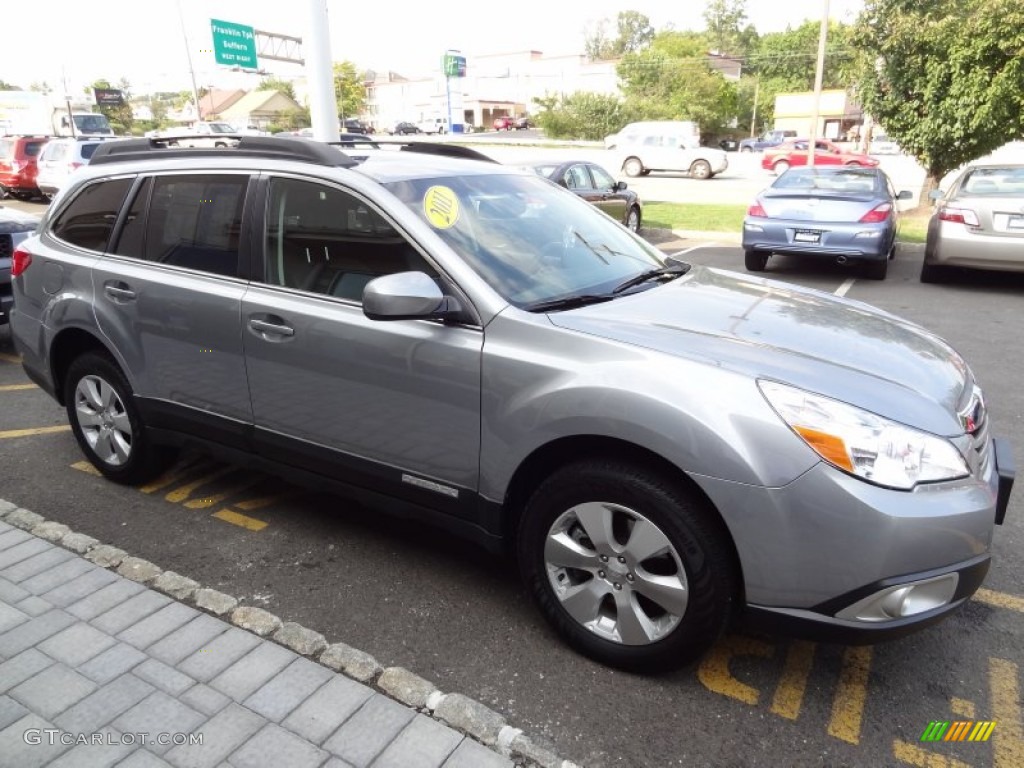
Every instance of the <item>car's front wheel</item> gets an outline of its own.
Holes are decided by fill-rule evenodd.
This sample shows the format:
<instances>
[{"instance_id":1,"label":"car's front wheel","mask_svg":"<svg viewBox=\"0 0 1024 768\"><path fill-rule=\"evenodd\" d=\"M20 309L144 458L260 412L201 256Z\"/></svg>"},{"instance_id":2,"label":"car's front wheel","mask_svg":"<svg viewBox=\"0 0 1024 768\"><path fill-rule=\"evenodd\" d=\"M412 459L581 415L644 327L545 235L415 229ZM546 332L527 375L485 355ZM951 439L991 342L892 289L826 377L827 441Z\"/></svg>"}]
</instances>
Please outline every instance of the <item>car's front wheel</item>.
<instances>
[{"instance_id":1,"label":"car's front wheel","mask_svg":"<svg viewBox=\"0 0 1024 768\"><path fill-rule=\"evenodd\" d=\"M628 213L625 224L628 229L635 233L639 233L641 226L641 213L638 207L631 206Z\"/></svg>"},{"instance_id":2,"label":"car's front wheel","mask_svg":"<svg viewBox=\"0 0 1024 768\"><path fill-rule=\"evenodd\" d=\"M785 160L779 160L773 164L773 169L776 175L781 175L787 171L790 167L790 163Z\"/></svg>"},{"instance_id":3,"label":"car's front wheel","mask_svg":"<svg viewBox=\"0 0 1024 768\"><path fill-rule=\"evenodd\" d=\"M105 354L90 352L80 356L70 365L64 384L65 404L72 431L86 457L105 477L119 483L132 484L144 482L159 473L166 465L170 455L164 448L153 445L134 401L132 389L120 368Z\"/></svg>"},{"instance_id":4,"label":"car's front wheel","mask_svg":"<svg viewBox=\"0 0 1024 768\"><path fill-rule=\"evenodd\" d=\"M706 161L702 160L697 160L690 166L690 173L691 177L702 180L708 179L713 175L710 164Z\"/></svg>"},{"instance_id":5,"label":"car's front wheel","mask_svg":"<svg viewBox=\"0 0 1024 768\"><path fill-rule=\"evenodd\" d=\"M518 558L526 583L545 617L573 648L603 663L629 670L668 670L698 659L720 635L731 614L736 588L736 572L721 528L703 500L691 489L643 466L619 461L597 459L564 466L542 482L528 501L518 536Z\"/></svg>"},{"instance_id":6,"label":"car's front wheel","mask_svg":"<svg viewBox=\"0 0 1024 768\"><path fill-rule=\"evenodd\" d=\"M633 177L637 177L643 174L644 168L642 163L639 158L631 157L626 159L623 165L623 170L627 176Z\"/></svg>"}]
</instances>

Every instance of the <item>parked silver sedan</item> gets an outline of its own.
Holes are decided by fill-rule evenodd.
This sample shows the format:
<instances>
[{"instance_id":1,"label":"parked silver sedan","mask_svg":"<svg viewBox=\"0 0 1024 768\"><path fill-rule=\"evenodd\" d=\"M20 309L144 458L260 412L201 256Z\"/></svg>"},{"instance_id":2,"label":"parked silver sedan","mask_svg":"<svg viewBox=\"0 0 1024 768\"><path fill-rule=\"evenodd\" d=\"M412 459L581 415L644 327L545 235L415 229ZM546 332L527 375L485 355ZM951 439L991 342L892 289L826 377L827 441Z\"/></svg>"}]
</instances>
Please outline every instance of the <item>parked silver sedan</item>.
<instances>
[{"instance_id":1,"label":"parked silver sedan","mask_svg":"<svg viewBox=\"0 0 1024 768\"><path fill-rule=\"evenodd\" d=\"M912 197L909 191L896 192L888 176L878 168L854 168L842 166L814 166L791 169L779 176L771 186L761 192L749 208L744 221L742 242L747 271L764 271L771 254L807 256L844 263L849 261L862 263L867 276L874 279L885 279L889 260L894 254L898 224L896 201Z\"/></svg>"},{"instance_id":2,"label":"parked silver sedan","mask_svg":"<svg viewBox=\"0 0 1024 768\"><path fill-rule=\"evenodd\" d=\"M924 260L920 278L922 282L937 282L948 276L950 267L968 267L994 270L1024 272L1024 164L987 164L970 166L961 173L944 195L938 191L932 194L939 202L929 224Z\"/></svg>"}]
</instances>

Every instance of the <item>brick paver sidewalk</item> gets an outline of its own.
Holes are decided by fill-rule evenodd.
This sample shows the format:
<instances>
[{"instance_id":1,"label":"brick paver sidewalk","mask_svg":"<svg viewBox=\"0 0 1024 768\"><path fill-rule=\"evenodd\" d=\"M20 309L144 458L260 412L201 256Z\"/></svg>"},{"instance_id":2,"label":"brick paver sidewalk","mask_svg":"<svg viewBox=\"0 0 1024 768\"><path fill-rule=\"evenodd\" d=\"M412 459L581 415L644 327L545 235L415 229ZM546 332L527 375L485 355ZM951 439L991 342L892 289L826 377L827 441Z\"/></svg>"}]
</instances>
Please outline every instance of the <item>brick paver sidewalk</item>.
<instances>
[{"instance_id":1,"label":"brick paver sidewalk","mask_svg":"<svg viewBox=\"0 0 1024 768\"><path fill-rule=\"evenodd\" d=\"M510 768L512 762L446 725L285 648L96 565L70 551L0 522L0 768L30 768L40 766L145 768L170 765L179 768L342 768L346 766L384 768Z\"/></svg>"}]
</instances>

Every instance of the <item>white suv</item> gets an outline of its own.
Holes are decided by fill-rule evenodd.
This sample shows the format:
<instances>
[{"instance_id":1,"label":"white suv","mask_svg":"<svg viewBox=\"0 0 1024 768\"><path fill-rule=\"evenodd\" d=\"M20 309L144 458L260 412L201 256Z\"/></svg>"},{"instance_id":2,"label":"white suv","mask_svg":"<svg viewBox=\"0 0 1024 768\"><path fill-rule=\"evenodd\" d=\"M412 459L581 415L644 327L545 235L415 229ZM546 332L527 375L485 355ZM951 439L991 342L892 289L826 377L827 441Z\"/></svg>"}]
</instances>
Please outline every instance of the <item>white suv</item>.
<instances>
[{"instance_id":1,"label":"white suv","mask_svg":"<svg viewBox=\"0 0 1024 768\"><path fill-rule=\"evenodd\" d=\"M87 164L98 146L112 139L93 136L85 136L76 138L64 138L52 139L45 144L37 160L38 173L37 185L43 195L48 199L52 199L57 192L67 184L67 180L75 170Z\"/></svg>"},{"instance_id":2,"label":"white suv","mask_svg":"<svg viewBox=\"0 0 1024 768\"><path fill-rule=\"evenodd\" d=\"M630 177L645 176L652 171L683 172L694 178L706 180L727 169L728 163L726 152L720 149L701 146L698 139L692 133L680 130L677 124L667 121L661 125L652 123L631 133L621 132L613 149L616 159L612 166L620 169Z\"/></svg>"}]
</instances>

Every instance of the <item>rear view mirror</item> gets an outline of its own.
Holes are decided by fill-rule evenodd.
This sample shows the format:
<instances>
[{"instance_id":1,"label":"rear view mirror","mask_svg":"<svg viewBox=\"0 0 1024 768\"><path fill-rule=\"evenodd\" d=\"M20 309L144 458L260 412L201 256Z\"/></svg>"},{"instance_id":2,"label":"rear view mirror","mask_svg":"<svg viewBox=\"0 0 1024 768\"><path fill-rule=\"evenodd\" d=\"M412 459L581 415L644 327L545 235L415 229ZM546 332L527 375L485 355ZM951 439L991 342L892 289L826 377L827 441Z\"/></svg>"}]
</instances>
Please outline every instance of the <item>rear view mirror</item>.
<instances>
[{"instance_id":1,"label":"rear view mirror","mask_svg":"<svg viewBox=\"0 0 1024 768\"><path fill-rule=\"evenodd\" d=\"M614 191L625 191L627 188L627 183L622 181L617 181L613 188Z\"/></svg>"},{"instance_id":2,"label":"rear view mirror","mask_svg":"<svg viewBox=\"0 0 1024 768\"><path fill-rule=\"evenodd\" d=\"M373 320L389 320L442 318L459 311L458 303L454 298L446 297L433 279L423 272L406 272L382 276L369 281L363 290L362 300L364 315Z\"/></svg>"},{"instance_id":3,"label":"rear view mirror","mask_svg":"<svg viewBox=\"0 0 1024 768\"><path fill-rule=\"evenodd\" d=\"M912 192L908 190L901 190L897 196L897 200L903 200L912 199Z\"/></svg>"}]
</instances>

